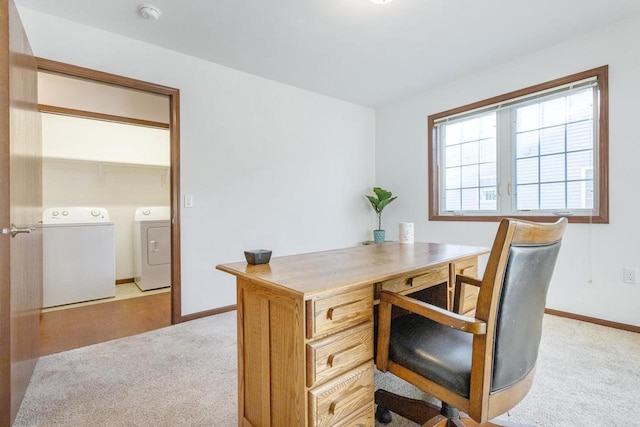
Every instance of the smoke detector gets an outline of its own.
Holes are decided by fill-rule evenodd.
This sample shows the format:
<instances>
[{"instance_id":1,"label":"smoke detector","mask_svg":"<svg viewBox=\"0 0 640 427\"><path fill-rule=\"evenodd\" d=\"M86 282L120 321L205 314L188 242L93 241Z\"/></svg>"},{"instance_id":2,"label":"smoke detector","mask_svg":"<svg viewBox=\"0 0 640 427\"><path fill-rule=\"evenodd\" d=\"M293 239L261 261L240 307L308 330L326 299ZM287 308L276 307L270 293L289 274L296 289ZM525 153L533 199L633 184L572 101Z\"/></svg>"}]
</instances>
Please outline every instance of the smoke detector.
<instances>
[{"instance_id":1,"label":"smoke detector","mask_svg":"<svg viewBox=\"0 0 640 427\"><path fill-rule=\"evenodd\" d=\"M143 19L152 20L158 20L161 14L161 10L156 7L152 5L142 5L138 7L138 13Z\"/></svg>"}]
</instances>

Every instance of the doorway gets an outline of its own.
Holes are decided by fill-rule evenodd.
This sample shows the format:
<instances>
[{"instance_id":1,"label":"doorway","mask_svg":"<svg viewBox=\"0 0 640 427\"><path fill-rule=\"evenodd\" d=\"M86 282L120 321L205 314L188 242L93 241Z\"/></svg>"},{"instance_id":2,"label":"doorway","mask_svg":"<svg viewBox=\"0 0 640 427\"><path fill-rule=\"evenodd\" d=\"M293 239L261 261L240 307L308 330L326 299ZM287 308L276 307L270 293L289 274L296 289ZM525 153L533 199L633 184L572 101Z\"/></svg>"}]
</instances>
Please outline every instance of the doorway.
<instances>
[{"instance_id":1,"label":"doorway","mask_svg":"<svg viewBox=\"0 0 640 427\"><path fill-rule=\"evenodd\" d=\"M96 184L93 188L73 185L77 193L107 194L120 191L127 186L127 179L157 182L167 190L166 199L162 196L141 198L137 205L166 207L168 212L165 227L170 249L166 256L169 289L164 283L153 290L135 285L143 282L131 272L132 256L131 234L122 230L141 225L134 223L132 207L113 206L111 217L116 217L116 229L121 230L115 243L125 248L120 250L116 247L117 292L116 296L64 307L69 310L45 309L41 316L41 343L43 355L143 332L181 321L180 286L179 159L179 90L48 60L37 58L39 73L52 78L78 82L86 86L88 103L69 101L71 97L62 89L63 101L58 102L49 98L40 99L38 107L45 118L60 127L68 129L75 123L96 127L98 134L137 128L136 141L157 138L157 134L167 133L168 147L165 159L148 145L137 150L138 159L132 160L131 144L112 150L110 154L92 160L90 154L82 155L83 149L90 145L91 141L57 149L68 152L62 155L47 154L47 147L43 147L44 161L43 181L47 188L47 182L73 183L74 177L92 176ZM134 96L124 102L125 106L116 110L110 109L109 97L116 96L119 91ZM51 203L77 200L74 206L96 205L85 201L92 198L69 197L60 194L51 197ZM154 98L166 103L165 113L159 118L154 113ZM89 92L103 89L108 91L101 93ZM151 113L140 114L141 109Z\"/></svg>"}]
</instances>

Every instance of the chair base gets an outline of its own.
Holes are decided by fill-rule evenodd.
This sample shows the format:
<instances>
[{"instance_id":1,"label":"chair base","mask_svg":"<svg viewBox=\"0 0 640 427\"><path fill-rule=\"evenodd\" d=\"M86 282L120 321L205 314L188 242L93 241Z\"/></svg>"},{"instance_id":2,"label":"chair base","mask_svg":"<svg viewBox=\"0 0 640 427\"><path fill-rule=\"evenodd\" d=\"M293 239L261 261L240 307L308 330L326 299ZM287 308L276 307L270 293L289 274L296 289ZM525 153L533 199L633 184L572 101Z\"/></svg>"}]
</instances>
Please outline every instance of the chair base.
<instances>
[{"instance_id":1,"label":"chair base","mask_svg":"<svg viewBox=\"0 0 640 427\"><path fill-rule=\"evenodd\" d=\"M459 413L457 409L444 403L442 408L424 401L408 398L394 394L385 390L380 389L375 392L375 402L378 406L376 413L376 420L385 424L391 422L391 416L389 412L393 412L418 424L424 427L492 427L496 426L509 427L530 427L525 425L505 422L496 420L490 422L480 423L473 420L463 413Z\"/></svg>"}]
</instances>

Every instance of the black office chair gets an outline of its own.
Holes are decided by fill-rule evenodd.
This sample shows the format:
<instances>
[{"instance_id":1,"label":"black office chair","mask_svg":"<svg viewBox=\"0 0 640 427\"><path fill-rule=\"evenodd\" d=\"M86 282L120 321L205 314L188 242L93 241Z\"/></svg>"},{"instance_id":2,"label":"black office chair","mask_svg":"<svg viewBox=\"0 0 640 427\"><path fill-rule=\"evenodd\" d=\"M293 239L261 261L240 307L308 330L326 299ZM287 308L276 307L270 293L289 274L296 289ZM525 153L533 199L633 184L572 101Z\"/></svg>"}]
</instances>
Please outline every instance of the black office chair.
<instances>
[{"instance_id":1,"label":"black office chair","mask_svg":"<svg viewBox=\"0 0 640 427\"><path fill-rule=\"evenodd\" d=\"M385 424L391 421L389 410L425 426L487 426L504 425L487 421L504 413L523 399L532 385L536 364L547 292L567 221L563 218L551 225L510 219L501 221L482 280L461 276L456 277L457 288L467 284L479 287L475 318L466 317L409 297L385 291L381 293L379 312L377 367L383 372L388 371L442 401L442 406L438 407L422 401L404 398L382 390L376 391L376 418ZM391 320L392 305L404 308L412 313Z\"/></svg>"}]
</instances>

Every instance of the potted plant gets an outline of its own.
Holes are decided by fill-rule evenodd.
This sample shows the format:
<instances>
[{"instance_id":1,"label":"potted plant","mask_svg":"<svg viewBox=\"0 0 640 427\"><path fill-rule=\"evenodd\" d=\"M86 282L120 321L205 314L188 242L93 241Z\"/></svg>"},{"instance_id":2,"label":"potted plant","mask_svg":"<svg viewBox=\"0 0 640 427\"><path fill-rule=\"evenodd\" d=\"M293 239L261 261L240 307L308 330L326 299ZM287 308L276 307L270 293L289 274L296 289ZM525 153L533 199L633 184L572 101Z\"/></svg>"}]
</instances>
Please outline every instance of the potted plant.
<instances>
[{"instance_id":1,"label":"potted plant","mask_svg":"<svg viewBox=\"0 0 640 427\"><path fill-rule=\"evenodd\" d=\"M374 187L373 191L376 197L368 195L366 196L376 213L378 217L378 229L373 231L375 243L380 243L384 242L385 238L385 231L381 227L381 215L384 208L398 197L393 196L391 192L386 190L379 187Z\"/></svg>"}]
</instances>

